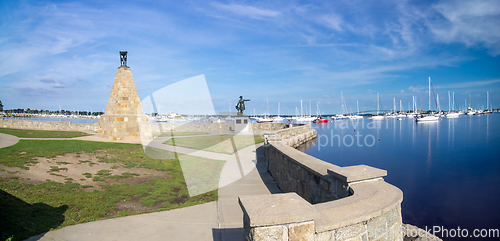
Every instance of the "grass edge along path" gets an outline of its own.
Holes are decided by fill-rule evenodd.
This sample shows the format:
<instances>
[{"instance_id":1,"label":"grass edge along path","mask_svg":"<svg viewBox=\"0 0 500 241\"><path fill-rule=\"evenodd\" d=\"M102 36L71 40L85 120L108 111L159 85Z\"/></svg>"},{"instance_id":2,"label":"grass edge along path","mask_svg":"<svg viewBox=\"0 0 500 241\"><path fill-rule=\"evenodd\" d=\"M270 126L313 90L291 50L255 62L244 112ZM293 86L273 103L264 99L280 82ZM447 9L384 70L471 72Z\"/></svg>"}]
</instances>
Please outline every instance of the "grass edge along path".
<instances>
[{"instance_id":1,"label":"grass edge along path","mask_svg":"<svg viewBox=\"0 0 500 241\"><path fill-rule=\"evenodd\" d=\"M86 133L75 131L56 131L38 130L22 129L4 128L0 128L0 133L2 133L12 135L21 138L71 138L85 136L91 135Z\"/></svg>"},{"instance_id":2,"label":"grass edge along path","mask_svg":"<svg viewBox=\"0 0 500 241\"><path fill-rule=\"evenodd\" d=\"M153 137L163 137L180 136L191 136L202 135L206 135L210 133L208 132L175 132L177 131L173 132L166 131L159 134L154 134Z\"/></svg>"},{"instance_id":3,"label":"grass edge along path","mask_svg":"<svg viewBox=\"0 0 500 241\"><path fill-rule=\"evenodd\" d=\"M217 189L193 197L189 196L183 171L179 161L173 153L157 149L146 149L150 152L146 156L140 144L131 144L79 141L75 140L67 141L43 141L22 140L16 145L0 149L0 156L6 155L13 158L13 153L26 152L26 154L18 157L13 161L7 162L11 165L27 168L34 163L29 161L34 156L48 156L59 155L71 152L90 152L104 149L118 157L101 160L105 162L114 162L119 161L124 166L149 168L168 172L168 176L164 178L152 178L143 183L135 184L125 184L101 185L103 191L96 190L91 192L86 191L84 186L70 181L63 183L48 181L37 184L29 184L21 182L23 178L15 179L0 178L0 212L7 217L0 220L0 240L5 240L13 236L12 240L22 240L47 231L71 225L110 218L150 212L162 211L195 205L217 200L218 196ZM216 166L213 173L204 168L207 178L219 177L223 166L224 162L189 156L181 159L193 160L189 165L199 167L199 163L204 161ZM140 198L140 204L146 207L159 207L153 210L141 211L122 210L117 213L117 203L134 198ZM167 157L163 161L151 157ZM5 163L5 159L1 158L0 162ZM218 179L212 181L218 183Z\"/></svg>"},{"instance_id":4,"label":"grass edge along path","mask_svg":"<svg viewBox=\"0 0 500 241\"><path fill-rule=\"evenodd\" d=\"M162 143L164 144L177 146L200 150L226 154L234 154L233 142L232 142L231 138L233 139L237 151L246 147L260 143L264 141L263 135L231 135L227 134L223 135L198 136L177 138L172 138Z\"/></svg>"}]
</instances>

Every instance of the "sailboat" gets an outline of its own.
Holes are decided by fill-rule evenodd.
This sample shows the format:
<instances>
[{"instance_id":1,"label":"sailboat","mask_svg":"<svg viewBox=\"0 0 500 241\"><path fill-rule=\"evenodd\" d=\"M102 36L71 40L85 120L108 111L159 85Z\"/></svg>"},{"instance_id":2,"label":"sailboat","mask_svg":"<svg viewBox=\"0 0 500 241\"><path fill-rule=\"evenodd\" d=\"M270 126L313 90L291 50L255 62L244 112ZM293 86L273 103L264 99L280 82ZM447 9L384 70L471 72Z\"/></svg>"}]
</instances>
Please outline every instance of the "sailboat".
<instances>
[{"instance_id":1,"label":"sailboat","mask_svg":"<svg viewBox=\"0 0 500 241\"><path fill-rule=\"evenodd\" d=\"M459 112L455 112L454 110L455 104L454 91L453 94L453 104L451 105L450 92L448 92L449 96L449 113L446 114L446 117L449 118L458 118L460 114ZM451 110L450 108L451 107Z\"/></svg>"},{"instance_id":2,"label":"sailboat","mask_svg":"<svg viewBox=\"0 0 500 241\"><path fill-rule=\"evenodd\" d=\"M327 119L323 119L321 116L321 113L319 109L319 105L317 102L317 114L316 119L312 122L315 123L327 123L328 121Z\"/></svg>"},{"instance_id":3,"label":"sailboat","mask_svg":"<svg viewBox=\"0 0 500 241\"><path fill-rule=\"evenodd\" d=\"M363 117L364 116L360 116L359 113L359 105L357 100L355 107L355 112L357 112L353 115L349 115L348 118L351 119L362 119Z\"/></svg>"},{"instance_id":4,"label":"sailboat","mask_svg":"<svg viewBox=\"0 0 500 241\"><path fill-rule=\"evenodd\" d=\"M398 120L403 120L401 119L407 116L404 114L403 113L402 102L400 99L400 111L398 115L397 114Z\"/></svg>"},{"instance_id":5,"label":"sailboat","mask_svg":"<svg viewBox=\"0 0 500 241\"><path fill-rule=\"evenodd\" d=\"M394 103L393 108L393 112L391 113L387 113L385 116L385 118L395 118L397 117L396 110L396 105L395 98L393 98Z\"/></svg>"},{"instance_id":6,"label":"sailboat","mask_svg":"<svg viewBox=\"0 0 500 241\"><path fill-rule=\"evenodd\" d=\"M439 116L437 116L430 114L431 110L431 80L429 76L429 115L425 115L417 116L416 118L416 122L422 122L437 121L439 120ZM435 107L439 108L437 106ZM435 104L437 105L437 103Z\"/></svg>"},{"instance_id":7,"label":"sailboat","mask_svg":"<svg viewBox=\"0 0 500 241\"><path fill-rule=\"evenodd\" d=\"M312 116L311 115L311 102L310 100L309 116L302 115L302 99L301 102L301 116L294 119L298 122L310 122L315 120L317 118Z\"/></svg>"},{"instance_id":8,"label":"sailboat","mask_svg":"<svg viewBox=\"0 0 500 241\"><path fill-rule=\"evenodd\" d=\"M278 116L273 118L273 121L281 121L285 119L281 117L280 114L280 103L278 103Z\"/></svg>"},{"instance_id":9,"label":"sailboat","mask_svg":"<svg viewBox=\"0 0 500 241\"><path fill-rule=\"evenodd\" d=\"M332 116L329 118L336 120L340 120L347 119L348 117L344 115L346 114L344 113L347 112L343 110L346 110L345 101L343 97L343 94L341 90L341 110L342 114L338 114L334 116Z\"/></svg>"},{"instance_id":10,"label":"sailboat","mask_svg":"<svg viewBox=\"0 0 500 241\"><path fill-rule=\"evenodd\" d=\"M267 115L263 118L260 118L256 121L259 123L273 122L273 119L269 118L269 112L268 99L266 94L267 109L266 114Z\"/></svg>"},{"instance_id":11,"label":"sailboat","mask_svg":"<svg viewBox=\"0 0 500 241\"><path fill-rule=\"evenodd\" d=\"M379 93L377 93L377 115L373 116L370 117L371 120L381 120L385 118L383 115L379 115L380 100Z\"/></svg>"},{"instance_id":12,"label":"sailboat","mask_svg":"<svg viewBox=\"0 0 500 241\"><path fill-rule=\"evenodd\" d=\"M491 107L490 104L489 96L489 92L487 90L487 107L485 111L484 110L484 114L491 114L492 112L493 111L489 108Z\"/></svg>"}]
</instances>

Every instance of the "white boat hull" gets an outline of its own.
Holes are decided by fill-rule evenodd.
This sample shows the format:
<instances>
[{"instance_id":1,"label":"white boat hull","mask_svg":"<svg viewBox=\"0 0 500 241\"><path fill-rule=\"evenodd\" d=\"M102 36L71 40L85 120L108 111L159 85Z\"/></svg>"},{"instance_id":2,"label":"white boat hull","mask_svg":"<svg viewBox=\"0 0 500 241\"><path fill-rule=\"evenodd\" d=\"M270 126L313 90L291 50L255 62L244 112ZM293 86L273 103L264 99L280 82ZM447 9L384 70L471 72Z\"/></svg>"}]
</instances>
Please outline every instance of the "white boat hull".
<instances>
[{"instance_id":1,"label":"white boat hull","mask_svg":"<svg viewBox=\"0 0 500 241\"><path fill-rule=\"evenodd\" d=\"M372 120L382 120L386 117L382 116L373 116L369 118Z\"/></svg>"},{"instance_id":2,"label":"white boat hull","mask_svg":"<svg viewBox=\"0 0 500 241\"><path fill-rule=\"evenodd\" d=\"M262 118L257 121L258 123L262 123L273 122L273 119L266 118Z\"/></svg>"},{"instance_id":3,"label":"white boat hull","mask_svg":"<svg viewBox=\"0 0 500 241\"><path fill-rule=\"evenodd\" d=\"M418 122L422 122L437 121L439 120L439 117L437 116L426 116L424 117L417 117L416 121Z\"/></svg>"}]
</instances>

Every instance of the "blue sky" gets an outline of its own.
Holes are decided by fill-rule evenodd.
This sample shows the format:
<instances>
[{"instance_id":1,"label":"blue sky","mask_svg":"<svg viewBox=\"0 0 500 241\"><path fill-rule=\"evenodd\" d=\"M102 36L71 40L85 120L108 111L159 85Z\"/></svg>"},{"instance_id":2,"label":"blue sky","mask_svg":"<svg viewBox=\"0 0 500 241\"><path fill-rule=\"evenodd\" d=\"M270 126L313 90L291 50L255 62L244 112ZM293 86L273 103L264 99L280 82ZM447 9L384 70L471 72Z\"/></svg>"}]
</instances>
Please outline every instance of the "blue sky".
<instances>
[{"instance_id":1,"label":"blue sky","mask_svg":"<svg viewBox=\"0 0 500 241\"><path fill-rule=\"evenodd\" d=\"M407 109L414 95L418 97L418 105L427 106L427 81L430 76L443 109L448 109L448 91L455 92L457 104L461 105L472 96L472 107L486 106L486 91L490 91L490 98L493 105L500 108L500 1L310 1L123 1L3 1L0 5L0 99L6 108L57 109L102 111L106 105L119 61L119 50L127 50L130 65L140 97L144 98L161 88L185 79L204 74L215 111L227 111L234 107L240 95L252 100L246 104L248 112L265 113L267 95L271 113L277 113L278 102L281 102L281 114L294 114L302 99L308 108L310 99L315 114L317 102L324 113L340 112L340 92L342 91L348 108L353 109L357 100L361 109L370 110L376 109L376 97L379 92L382 105L392 109L393 97Z\"/></svg>"}]
</instances>

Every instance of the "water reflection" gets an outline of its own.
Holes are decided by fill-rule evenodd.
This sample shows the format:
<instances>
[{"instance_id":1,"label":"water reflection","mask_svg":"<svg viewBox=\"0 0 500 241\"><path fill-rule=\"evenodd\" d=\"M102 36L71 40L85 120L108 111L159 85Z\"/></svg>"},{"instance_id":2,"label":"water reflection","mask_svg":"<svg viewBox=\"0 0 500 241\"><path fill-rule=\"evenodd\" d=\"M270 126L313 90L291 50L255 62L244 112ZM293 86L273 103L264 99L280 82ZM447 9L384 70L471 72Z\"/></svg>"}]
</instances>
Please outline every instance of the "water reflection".
<instances>
[{"instance_id":1,"label":"water reflection","mask_svg":"<svg viewBox=\"0 0 500 241\"><path fill-rule=\"evenodd\" d=\"M325 135L325 139L330 139L330 136L338 135L341 141L348 135L362 135L361 140L371 135L375 141L374 145L350 146L335 142L319 148L316 140L308 143L299 149L322 160L341 166L348 166L364 164L388 170L388 175L385 180L401 189L404 193L403 210L403 222L423 227L436 225L451 228L499 228L494 226L498 221L497 215L500 211L500 206L496 204L500 201L500 174L500 162L497 161L500 154L500 113L478 116L462 116L452 119L444 118L438 122L428 123L416 123L411 117L403 120L389 119L378 121L371 121L366 118L356 121L343 121L349 125L333 122L326 126L314 125L320 135Z\"/></svg>"},{"instance_id":2,"label":"water reflection","mask_svg":"<svg viewBox=\"0 0 500 241\"><path fill-rule=\"evenodd\" d=\"M432 165L432 157L431 152L432 154L431 147L431 138L430 127L428 130L428 145L427 150L428 148L427 157L427 167L426 172L429 173L430 168Z\"/></svg>"}]
</instances>

